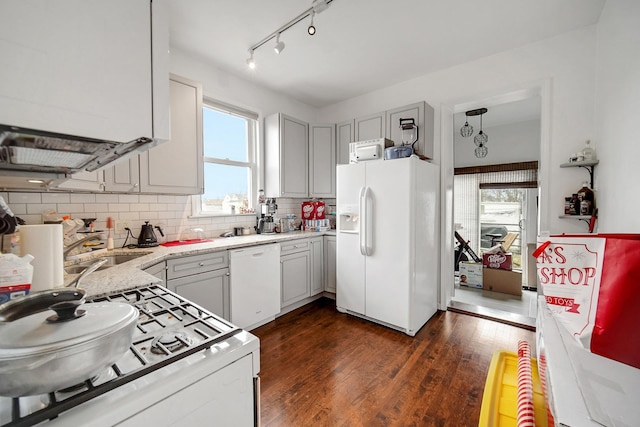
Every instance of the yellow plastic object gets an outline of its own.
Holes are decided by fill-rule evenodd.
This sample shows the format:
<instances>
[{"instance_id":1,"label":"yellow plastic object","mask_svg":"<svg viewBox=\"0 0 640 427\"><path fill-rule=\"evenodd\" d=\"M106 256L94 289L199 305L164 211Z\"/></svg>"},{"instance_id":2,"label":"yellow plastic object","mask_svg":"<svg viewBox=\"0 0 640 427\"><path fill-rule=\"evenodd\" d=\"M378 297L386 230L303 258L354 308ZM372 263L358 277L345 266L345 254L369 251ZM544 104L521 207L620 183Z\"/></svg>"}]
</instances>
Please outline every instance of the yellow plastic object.
<instances>
[{"instance_id":1,"label":"yellow plastic object","mask_svg":"<svg viewBox=\"0 0 640 427\"><path fill-rule=\"evenodd\" d=\"M517 379L518 357L516 353L498 350L494 352L487 376L482 403L479 422L479 427L500 427L517 426ZM538 372L537 360L532 358L531 361L534 398L534 414L536 427L547 427L546 406Z\"/></svg>"}]
</instances>

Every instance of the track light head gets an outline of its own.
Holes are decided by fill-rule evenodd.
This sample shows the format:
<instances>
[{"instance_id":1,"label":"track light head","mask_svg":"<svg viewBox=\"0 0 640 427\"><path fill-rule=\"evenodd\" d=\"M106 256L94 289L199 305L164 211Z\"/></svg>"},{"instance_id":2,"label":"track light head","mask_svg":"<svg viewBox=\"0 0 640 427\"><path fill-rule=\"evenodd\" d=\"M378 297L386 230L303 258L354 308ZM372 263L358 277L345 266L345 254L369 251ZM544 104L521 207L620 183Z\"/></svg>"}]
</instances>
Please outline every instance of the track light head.
<instances>
[{"instance_id":1,"label":"track light head","mask_svg":"<svg viewBox=\"0 0 640 427\"><path fill-rule=\"evenodd\" d=\"M247 60L246 62L248 66L250 69L254 69L256 68L256 64L253 55L254 54L253 50L250 50L250 56Z\"/></svg>"},{"instance_id":2,"label":"track light head","mask_svg":"<svg viewBox=\"0 0 640 427\"><path fill-rule=\"evenodd\" d=\"M315 11L312 11L311 16L311 22L307 30L308 34L313 36L316 32L316 29L314 25L314 19Z\"/></svg>"},{"instance_id":3,"label":"track light head","mask_svg":"<svg viewBox=\"0 0 640 427\"><path fill-rule=\"evenodd\" d=\"M283 51L285 47L285 43L279 40L280 34L278 34L276 40L276 44L274 47L274 51L278 54L279 54Z\"/></svg>"}]
</instances>

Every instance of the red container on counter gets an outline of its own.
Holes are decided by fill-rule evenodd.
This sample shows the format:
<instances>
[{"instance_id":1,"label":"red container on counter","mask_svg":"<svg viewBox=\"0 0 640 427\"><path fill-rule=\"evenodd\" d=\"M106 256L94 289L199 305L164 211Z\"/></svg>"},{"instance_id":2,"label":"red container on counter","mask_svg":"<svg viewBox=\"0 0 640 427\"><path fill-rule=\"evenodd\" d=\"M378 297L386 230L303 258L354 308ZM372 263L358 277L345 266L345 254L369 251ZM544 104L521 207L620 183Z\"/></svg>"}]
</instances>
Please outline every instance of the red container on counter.
<instances>
[{"instance_id":1,"label":"red container on counter","mask_svg":"<svg viewBox=\"0 0 640 427\"><path fill-rule=\"evenodd\" d=\"M306 201L301 203L301 217L303 221L310 220L325 219L325 202L321 201Z\"/></svg>"}]
</instances>

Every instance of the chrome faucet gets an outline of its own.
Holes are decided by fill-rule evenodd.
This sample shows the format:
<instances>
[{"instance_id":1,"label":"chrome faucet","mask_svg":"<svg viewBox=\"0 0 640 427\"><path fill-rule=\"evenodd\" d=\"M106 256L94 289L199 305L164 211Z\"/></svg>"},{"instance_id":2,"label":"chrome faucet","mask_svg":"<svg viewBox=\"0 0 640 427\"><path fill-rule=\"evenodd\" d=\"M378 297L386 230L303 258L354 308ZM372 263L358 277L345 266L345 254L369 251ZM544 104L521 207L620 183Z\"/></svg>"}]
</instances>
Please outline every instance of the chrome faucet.
<instances>
[{"instance_id":1,"label":"chrome faucet","mask_svg":"<svg viewBox=\"0 0 640 427\"><path fill-rule=\"evenodd\" d=\"M93 240L103 240L103 233L92 233L94 234L89 234L81 239L73 242L65 247L63 251L63 260L66 261L68 256L71 251L86 242Z\"/></svg>"}]
</instances>

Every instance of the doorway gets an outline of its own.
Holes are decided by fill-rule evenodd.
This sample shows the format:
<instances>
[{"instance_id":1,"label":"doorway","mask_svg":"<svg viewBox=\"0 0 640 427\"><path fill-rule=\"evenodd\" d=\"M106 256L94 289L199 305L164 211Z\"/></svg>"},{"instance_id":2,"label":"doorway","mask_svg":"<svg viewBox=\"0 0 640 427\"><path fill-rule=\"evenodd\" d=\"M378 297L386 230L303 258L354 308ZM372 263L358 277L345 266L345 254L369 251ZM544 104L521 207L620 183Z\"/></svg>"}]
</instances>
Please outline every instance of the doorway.
<instances>
[{"instance_id":1,"label":"doorway","mask_svg":"<svg viewBox=\"0 0 640 427\"><path fill-rule=\"evenodd\" d=\"M528 327L535 327L537 294L535 283L529 285L531 264L527 257L531 243L535 244L537 232L539 191L537 175L541 149L541 96L529 96L519 100L491 106L484 115L482 124L473 122L462 110L453 115L454 139L453 219L455 231L467 241L469 246L479 257L508 236L511 270L522 277L523 290L520 296L484 289L480 286L460 285L460 276L455 267L457 262L448 269L453 272L453 291L449 308L506 321ZM473 138L465 138L460 130L468 121L472 127L480 126L489 139L486 145L489 150L485 157L475 155Z\"/></svg>"}]
</instances>

